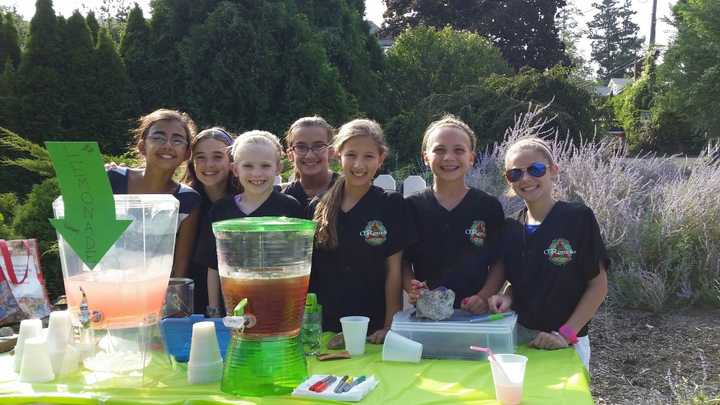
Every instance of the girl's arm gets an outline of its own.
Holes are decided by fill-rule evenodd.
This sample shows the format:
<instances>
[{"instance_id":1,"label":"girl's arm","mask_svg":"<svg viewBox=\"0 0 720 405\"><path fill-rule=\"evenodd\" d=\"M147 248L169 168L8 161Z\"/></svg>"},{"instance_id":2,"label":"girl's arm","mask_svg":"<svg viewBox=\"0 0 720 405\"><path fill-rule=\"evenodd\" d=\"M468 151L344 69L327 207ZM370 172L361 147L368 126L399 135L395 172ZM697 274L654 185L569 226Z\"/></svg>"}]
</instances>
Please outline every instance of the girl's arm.
<instances>
[{"instance_id":1,"label":"girl's arm","mask_svg":"<svg viewBox=\"0 0 720 405\"><path fill-rule=\"evenodd\" d=\"M221 288L220 284L219 273L217 269L208 268L207 275L208 301L208 312L216 312L221 306Z\"/></svg>"},{"instance_id":2,"label":"girl's arm","mask_svg":"<svg viewBox=\"0 0 720 405\"><path fill-rule=\"evenodd\" d=\"M378 344L383 342L386 334L390 328L394 314L402 309L401 295L402 287L402 251L400 251L386 258L386 270L385 293L386 304L385 323L384 328L377 331L368 337L369 342Z\"/></svg>"},{"instance_id":3,"label":"girl's arm","mask_svg":"<svg viewBox=\"0 0 720 405\"><path fill-rule=\"evenodd\" d=\"M565 323L576 332L581 330L592 318L606 297L608 290L608 282L606 268L601 263L599 274L588 282L588 286L571 316Z\"/></svg>"},{"instance_id":4,"label":"girl's arm","mask_svg":"<svg viewBox=\"0 0 720 405\"><path fill-rule=\"evenodd\" d=\"M198 222L200 215L200 208L194 208L189 215L181 224L177 236L172 271L173 277L190 277L189 271L190 261L197 233Z\"/></svg>"},{"instance_id":5,"label":"girl's arm","mask_svg":"<svg viewBox=\"0 0 720 405\"><path fill-rule=\"evenodd\" d=\"M585 326L594 315L606 297L608 288L607 283L607 275L605 267L601 263L599 274L589 281L586 289L574 311L564 326L568 326L571 330L575 334ZM536 338L528 344L532 347L544 349L551 349L567 347L569 343L568 339L562 335L563 331L563 326L559 332L554 330L552 333L540 332Z\"/></svg>"}]
</instances>

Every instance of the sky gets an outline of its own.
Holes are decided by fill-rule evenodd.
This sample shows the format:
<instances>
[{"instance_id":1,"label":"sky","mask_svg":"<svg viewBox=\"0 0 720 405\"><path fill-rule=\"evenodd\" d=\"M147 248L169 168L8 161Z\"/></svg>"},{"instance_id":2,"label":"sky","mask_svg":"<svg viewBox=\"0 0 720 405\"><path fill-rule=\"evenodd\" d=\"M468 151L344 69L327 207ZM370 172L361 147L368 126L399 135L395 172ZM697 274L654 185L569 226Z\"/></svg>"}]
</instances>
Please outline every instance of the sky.
<instances>
[{"instance_id":1,"label":"sky","mask_svg":"<svg viewBox=\"0 0 720 405\"><path fill-rule=\"evenodd\" d=\"M670 6L677 0L658 0L658 7L657 11L658 23L656 34L656 43L660 45L666 45L672 36L673 28L664 22L662 18L671 16ZM635 21L640 27L640 35L649 38L652 3L652 0L632 0L633 7L636 12ZM56 13L69 17L75 9L85 10L98 8L102 0L54 0L53 3ZM34 13L35 0L0 0L0 5L16 7L19 13L29 20ZM382 0L366 0L366 18L381 26L382 20L382 15L385 9ZM591 20L594 13L592 5L595 0L568 0L568 3L574 3L583 15L580 19L579 23L581 27L586 28L586 24ZM579 45L579 49L586 59L590 58L590 42L585 38ZM135 0L143 8L147 16L150 11L149 4L150 0ZM132 0L127 2L132 5Z\"/></svg>"}]
</instances>

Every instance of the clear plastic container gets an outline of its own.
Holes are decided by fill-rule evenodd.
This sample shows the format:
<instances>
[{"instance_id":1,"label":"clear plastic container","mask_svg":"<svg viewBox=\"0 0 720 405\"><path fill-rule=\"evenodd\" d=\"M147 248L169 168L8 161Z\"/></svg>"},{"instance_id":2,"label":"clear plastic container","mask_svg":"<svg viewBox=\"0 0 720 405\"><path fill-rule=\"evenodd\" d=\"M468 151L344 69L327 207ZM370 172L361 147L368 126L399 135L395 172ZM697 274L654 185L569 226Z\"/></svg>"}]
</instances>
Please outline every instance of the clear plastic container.
<instances>
[{"instance_id":1,"label":"clear plastic container","mask_svg":"<svg viewBox=\"0 0 720 405\"><path fill-rule=\"evenodd\" d=\"M499 320L476 322L468 322L469 317L465 311L456 310L454 315L449 320L437 321L415 318L413 309L395 313L391 329L396 333L422 344L423 348L422 358L481 360L487 358L484 353L469 350L470 345L488 347L495 353L514 353L516 346L516 327L517 315L513 314Z\"/></svg>"},{"instance_id":2,"label":"clear plastic container","mask_svg":"<svg viewBox=\"0 0 720 405\"><path fill-rule=\"evenodd\" d=\"M78 344L85 368L103 374L103 380L112 386L114 378L123 378L122 383L130 385L153 383L146 379L142 370L152 362L169 364L169 358L164 350L159 328L159 321L172 268L178 217L179 202L174 196L161 194L141 195L114 195L116 218L133 220L129 226L93 269L88 268L77 255L71 246L58 234L59 250L69 310L80 336ZM61 197L53 202L55 218L64 218L64 205Z\"/></svg>"},{"instance_id":3,"label":"clear plastic container","mask_svg":"<svg viewBox=\"0 0 720 405\"><path fill-rule=\"evenodd\" d=\"M234 330L232 339L225 358L225 366L221 387L222 392L246 396L280 395L289 393L307 377L307 369L300 332L302 324L309 278L315 225L312 221L281 217L253 217L212 223L217 243L219 272L225 305L229 313L233 313L238 303L244 302L243 317L248 321L243 328Z\"/></svg>"}]
</instances>

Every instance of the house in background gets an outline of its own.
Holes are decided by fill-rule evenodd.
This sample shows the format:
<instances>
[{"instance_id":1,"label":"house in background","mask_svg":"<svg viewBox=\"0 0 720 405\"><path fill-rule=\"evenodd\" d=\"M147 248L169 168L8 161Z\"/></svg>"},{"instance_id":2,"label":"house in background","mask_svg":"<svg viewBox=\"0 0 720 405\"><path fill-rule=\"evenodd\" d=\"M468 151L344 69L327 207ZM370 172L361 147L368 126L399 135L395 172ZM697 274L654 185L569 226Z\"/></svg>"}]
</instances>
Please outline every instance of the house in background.
<instances>
[{"instance_id":1,"label":"house in background","mask_svg":"<svg viewBox=\"0 0 720 405\"><path fill-rule=\"evenodd\" d=\"M393 36L385 35L380 35L380 28L373 22L368 20L366 21L369 26L369 31L371 35L375 36L382 51L385 52L394 44L395 39Z\"/></svg>"}]
</instances>

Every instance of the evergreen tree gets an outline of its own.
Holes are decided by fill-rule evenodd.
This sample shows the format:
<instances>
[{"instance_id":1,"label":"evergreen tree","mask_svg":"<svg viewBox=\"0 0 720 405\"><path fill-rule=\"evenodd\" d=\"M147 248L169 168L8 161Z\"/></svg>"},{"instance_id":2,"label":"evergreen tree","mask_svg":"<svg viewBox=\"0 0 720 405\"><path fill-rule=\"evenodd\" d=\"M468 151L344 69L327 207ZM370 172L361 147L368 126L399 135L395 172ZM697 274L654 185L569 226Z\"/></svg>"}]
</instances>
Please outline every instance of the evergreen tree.
<instances>
[{"instance_id":1,"label":"evergreen tree","mask_svg":"<svg viewBox=\"0 0 720 405\"><path fill-rule=\"evenodd\" d=\"M96 43L100 26L97 20L93 11L92 10L87 13L86 20L89 29L91 33L91 36L93 41L93 45L97 44Z\"/></svg>"},{"instance_id":2,"label":"evergreen tree","mask_svg":"<svg viewBox=\"0 0 720 405\"><path fill-rule=\"evenodd\" d=\"M20 64L20 47L18 41L18 33L12 15L9 13L4 14L0 12L0 63L4 66L6 61L9 59L15 69Z\"/></svg>"},{"instance_id":3,"label":"evergreen tree","mask_svg":"<svg viewBox=\"0 0 720 405\"><path fill-rule=\"evenodd\" d=\"M136 115L138 110L136 101L132 97L132 87L122 60L116 49L115 44L107 29L101 28L98 37L98 42L94 54L94 74L97 78L89 95L91 105L97 109L94 119L88 121L87 131L92 134L94 138L100 140L104 153L115 154L121 154L126 151L130 142L129 132L131 119Z\"/></svg>"},{"instance_id":4,"label":"evergreen tree","mask_svg":"<svg viewBox=\"0 0 720 405\"><path fill-rule=\"evenodd\" d=\"M564 53L564 48L555 25L555 17L559 9L565 6L566 0L511 0L477 1L417 0L384 0L386 7L384 31L396 35L408 28L424 25L441 29L447 25L459 30L469 30L491 39L500 50L505 58L516 71L525 66L543 69L559 64L569 63Z\"/></svg>"},{"instance_id":5,"label":"evergreen tree","mask_svg":"<svg viewBox=\"0 0 720 405\"><path fill-rule=\"evenodd\" d=\"M61 50L63 57L62 67L59 71L62 78L61 83L62 88L61 131L53 136L55 139L72 140L89 140L87 128L90 122L98 118L93 111L95 107L89 100L92 93L92 89L98 78L94 72L93 50L94 46L90 31L85 20L79 11L75 11L65 24L62 34Z\"/></svg>"},{"instance_id":6,"label":"evergreen tree","mask_svg":"<svg viewBox=\"0 0 720 405\"><path fill-rule=\"evenodd\" d=\"M590 34L589 38L592 42L592 59L599 64L597 75L603 80L608 80L613 77L624 77L633 71L634 64L639 58L643 42L643 38L638 37L639 26L631 20L635 13L632 9L630 0L626 0L622 5L618 4L618 0L603 0L599 3L593 3L593 7L598 9L592 20L588 25Z\"/></svg>"},{"instance_id":7,"label":"evergreen tree","mask_svg":"<svg viewBox=\"0 0 720 405\"><path fill-rule=\"evenodd\" d=\"M220 123L237 130L263 128L279 133L293 120L302 115L322 114L335 123L345 119L355 112L355 107L339 83L337 71L329 63L322 45L314 36L306 19L294 12L290 0L270 2L221 3L208 17L205 23L196 27L181 45L180 53L188 82L188 101L195 116L207 124Z\"/></svg>"},{"instance_id":8,"label":"evergreen tree","mask_svg":"<svg viewBox=\"0 0 720 405\"><path fill-rule=\"evenodd\" d=\"M27 46L18 70L17 79L17 132L37 142L43 141L61 128L60 124L62 111L62 88L59 67L61 63L61 57L59 52L60 38L58 30L58 21L53 10L51 0L36 0L36 12L30 23L30 33Z\"/></svg>"},{"instance_id":9,"label":"evergreen tree","mask_svg":"<svg viewBox=\"0 0 720 405\"><path fill-rule=\"evenodd\" d=\"M121 40L119 49L120 55L126 67L128 76L132 90L133 97L137 100L138 109L137 113L145 113L151 110L153 106L152 102L154 85L153 81L154 77L152 70L151 54L149 46L151 38L149 26L143 15L142 9L136 4L134 8L130 11L125 31Z\"/></svg>"},{"instance_id":10,"label":"evergreen tree","mask_svg":"<svg viewBox=\"0 0 720 405\"><path fill-rule=\"evenodd\" d=\"M379 100L382 94L381 85L381 76L383 65L382 53L376 40L369 32L369 27L363 18L364 12L364 3L360 1L346 0L327 0L309 1L298 1L300 11L307 15L314 31L320 34L330 61L339 71L343 87L357 99L361 111L374 118L382 120L385 118L385 110Z\"/></svg>"}]
</instances>

